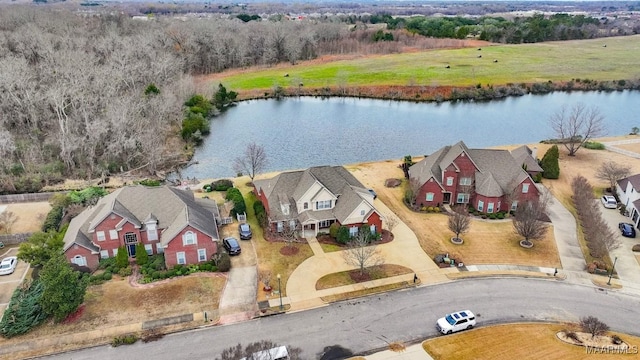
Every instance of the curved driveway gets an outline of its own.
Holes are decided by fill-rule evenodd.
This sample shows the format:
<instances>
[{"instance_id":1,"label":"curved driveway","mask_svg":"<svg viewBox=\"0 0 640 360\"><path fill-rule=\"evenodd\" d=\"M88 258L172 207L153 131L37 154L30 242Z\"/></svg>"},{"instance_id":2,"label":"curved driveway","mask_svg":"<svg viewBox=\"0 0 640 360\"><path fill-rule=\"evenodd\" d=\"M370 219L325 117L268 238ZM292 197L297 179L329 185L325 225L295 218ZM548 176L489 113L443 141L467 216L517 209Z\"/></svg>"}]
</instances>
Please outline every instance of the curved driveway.
<instances>
[{"instance_id":1,"label":"curved driveway","mask_svg":"<svg viewBox=\"0 0 640 360\"><path fill-rule=\"evenodd\" d=\"M437 335L434 324L437 319L447 312L467 308L476 312L480 327L495 323L529 321L575 321L584 316L596 316L610 326L612 330L640 336L640 329L637 325L637 297L559 281L515 278L466 280L387 293L337 303L307 311L290 313L224 326L219 326L169 335L159 341L118 347L103 346L49 357L53 359L95 359L99 358L138 359L142 358L165 359L187 358L192 359L211 359L220 354L222 350L238 343L247 344L254 341L269 340L282 344L302 348L304 359L316 359L320 357L325 347L337 344L350 349L355 354L387 348L389 342L398 341L412 343Z\"/></svg>"}]
</instances>

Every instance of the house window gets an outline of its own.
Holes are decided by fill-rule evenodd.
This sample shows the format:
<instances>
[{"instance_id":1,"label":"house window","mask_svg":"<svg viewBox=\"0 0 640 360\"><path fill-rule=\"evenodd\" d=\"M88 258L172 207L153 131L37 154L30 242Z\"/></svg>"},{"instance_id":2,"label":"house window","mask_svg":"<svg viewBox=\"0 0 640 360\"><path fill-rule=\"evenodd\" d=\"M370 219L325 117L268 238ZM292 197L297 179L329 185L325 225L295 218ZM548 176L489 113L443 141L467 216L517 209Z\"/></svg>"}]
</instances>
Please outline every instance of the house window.
<instances>
[{"instance_id":1,"label":"house window","mask_svg":"<svg viewBox=\"0 0 640 360\"><path fill-rule=\"evenodd\" d=\"M370 225L371 234L375 234L376 232L376 226L372 224L373 225Z\"/></svg>"},{"instance_id":2,"label":"house window","mask_svg":"<svg viewBox=\"0 0 640 360\"><path fill-rule=\"evenodd\" d=\"M110 240L117 240L118 238L118 234L117 230L113 229L114 230L110 230L109 233Z\"/></svg>"},{"instance_id":3,"label":"house window","mask_svg":"<svg viewBox=\"0 0 640 360\"><path fill-rule=\"evenodd\" d=\"M494 204L495 203L492 202L488 203L487 210L488 213L493 213L494 211Z\"/></svg>"},{"instance_id":4,"label":"house window","mask_svg":"<svg viewBox=\"0 0 640 360\"><path fill-rule=\"evenodd\" d=\"M151 244L146 244L144 245L145 249L145 250L148 255L152 255L153 253L153 245Z\"/></svg>"},{"instance_id":5,"label":"house window","mask_svg":"<svg viewBox=\"0 0 640 360\"><path fill-rule=\"evenodd\" d=\"M359 228L356 226L349 228L349 233L351 237L353 237L357 235Z\"/></svg>"},{"instance_id":6,"label":"house window","mask_svg":"<svg viewBox=\"0 0 640 360\"><path fill-rule=\"evenodd\" d=\"M137 243L137 237L135 233L129 232L124 235L125 244L133 244Z\"/></svg>"},{"instance_id":7,"label":"house window","mask_svg":"<svg viewBox=\"0 0 640 360\"><path fill-rule=\"evenodd\" d=\"M207 249L198 249L198 261L200 262L207 261L206 250Z\"/></svg>"},{"instance_id":8,"label":"house window","mask_svg":"<svg viewBox=\"0 0 640 360\"><path fill-rule=\"evenodd\" d=\"M85 266L87 265L86 258L80 255L75 255L71 260L71 262L79 266Z\"/></svg>"},{"instance_id":9,"label":"house window","mask_svg":"<svg viewBox=\"0 0 640 360\"><path fill-rule=\"evenodd\" d=\"M363 216L365 215L365 211L363 208L360 212L360 215Z\"/></svg>"},{"instance_id":10,"label":"house window","mask_svg":"<svg viewBox=\"0 0 640 360\"><path fill-rule=\"evenodd\" d=\"M148 229L147 232L147 237L149 241L154 241L158 240L158 234L157 229L152 229L154 230Z\"/></svg>"},{"instance_id":11,"label":"house window","mask_svg":"<svg viewBox=\"0 0 640 360\"><path fill-rule=\"evenodd\" d=\"M113 257L116 257L118 252L118 248L116 248L112 250L113 254Z\"/></svg>"},{"instance_id":12,"label":"house window","mask_svg":"<svg viewBox=\"0 0 640 360\"><path fill-rule=\"evenodd\" d=\"M157 243L156 246L156 251L158 254L162 254L164 253L164 249L161 243Z\"/></svg>"},{"instance_id":13,"label":"house window","mask_svg":"<svg viewBox=\"0 0 640 360\"><path fill-rule=\"evenodd\" d=\"M196 244L196 234L190 231L187 231L183 236L183 245L192 245Z\"/></svg>"},{"instance_id":14,"label":"house window","mask_svg":"<svg viewBox=\"0 0 640 360\"><path fill-rule=\"evenodd\" d=\"M180 264L186 264L186 261L185 252L178 252L176 253L177 259L177 263Z\"/></svg>"},{"instance_id":15,"label":"house window","mask_svg":"<svg viewBox=\"0 0 640 360\"><path fill-rule=\"evenodd\" d=\"M426 194L426 201L433 201L434 197L434 193L430 193L432 192Z\"/></svg>"},{"instance_id":16,"label":"house window","mask_svg":"<svg viewBox=\"0 0 640 360\"><path fill-rule=\"evenodd\" d=\"M468 203L469 201L469 194L463 193L459 193L457 196L457 203Z\"/></svg>"},{"instance_id":17,"label":"house window","mask_svg":"<svg viewBox=\"0 0 640 360\"><path fill-rule=\"evenodd\" d=\"M522 193L528 193L529 188L529 184L523 184L522 187Z\"/></svg>"},{"instance_id":18,"label":"house window","mask_svg":"<svg viewBox=\"0 0 640 360\"><path fill-rule=\"evenodd\" d=\"M106 239L105 236L105 232L103 231L97 231L96 236L97 234L97 240L100 241L104 241Z\"/></svg>"},{"instance_id":19,"label":"house window","mask_svg":"<svg viewBox=\"0 0 640 360\"><path fill-rule=\"evenodd\" d=\"M295 230L296 228L296 221L294 220L290 220L289 223L289 229L291 230Z\"/></svg>"},{"instance_id":20,"label":"house window","mask_svg":"<svg viewBox=\"0 0 640 360\"><path fill-rule=\"evenodd\" d=\"M460 185L466 186L471 185L472 185L472 178L470 177L464 177L460 178Z\"/></svg>"},{"instance_id":21,"label":"house window","mask_svg":"<svg viewBox=\"0 0 640 360\"><path fill-rule=\"evenodd\" d=\"M516 200L514 200L511 205L511 210L514 211L516 210L518 205L518 201Z\"/></svg>"},{"instance_id":22,"label":"house window","mask_svg":"<svg viewBox=\"0 0 640 360\"><path fill-rule=\"evenodd\" d=\"M283 232L283 228L284 226L283 222L278 222L277 225L277 232Z\"/></svg>"},{"instance_id":23,"label":"house window","mask_svg":"<svg viewBox=\"0 0 640 360\"><path fill-rule=\"evenodd\" d=\"M331 220L323 220L318 223L318 227L321 228L326 228L331 226L331 224L335 221Z\"/></svg>"},{"instance_id":24,"label":"house window","mask_svg":"<svg viewBox=\"0 0 640 360\"><path fill-rule=\"evenodd\" d=\"M308 202L305 202L303 206L304 210L307 210L308 208Z\"/></svg>"},{"instance_id":25,"label":"house window","mask_svg":"<svg viewBox=\"0 0 640 360\"><path fill-rule=\"evenodd\" d=\"M105 259L109 257L109 253L108 250L102 250L101 249L100 254L101 259Z\"/></svg>"},{"instance_id":26,"label":"house window","mask_svg":"<svg viewBox=\"0 0 640 360\"><path fill-rule=\"evenodd\" d=\"M316 210L329 209L331 208L331 200L326 200L324 201L317 201L316 204Z\"/></svg>"},{"instance_id":27,"label":"house window","mask_svg":"<svg viewBox=\"0 0 640 360\"><path fill-rule=\"evenodd\" d=\"M447 177L446 180L446 185L448 186L452 186L454 182L454 178L452 177Z\"/></svg>"},{"instance_id":28,"label":"house window","mask_svg":"<svg viewBox=\"0 0 640 360\"><path fill-rule=\"evenodd\" d=\"M477 210L483 212L484 210L484 202L481 200L478 201L478 206Z\"/></svg>"}]
</instances>

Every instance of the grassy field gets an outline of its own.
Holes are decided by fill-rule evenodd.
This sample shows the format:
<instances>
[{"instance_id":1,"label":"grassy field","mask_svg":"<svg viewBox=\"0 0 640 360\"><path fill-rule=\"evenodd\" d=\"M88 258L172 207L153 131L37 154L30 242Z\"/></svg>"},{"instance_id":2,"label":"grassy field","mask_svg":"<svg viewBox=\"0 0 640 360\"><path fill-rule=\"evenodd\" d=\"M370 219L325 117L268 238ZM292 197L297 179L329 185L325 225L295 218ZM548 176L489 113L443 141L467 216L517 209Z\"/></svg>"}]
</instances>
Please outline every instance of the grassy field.
<instances>
[{"instance_id":1,"label":"grassy field","mask_svg":"<svg viewBox=\"0 0 640 360\"><path fill-rule=\"evenodd\" d=\"M345 86L391 86L396 85L443 86L498 85L512 83L555 82L576 79L606 80L633 79L640 77L637 61L640 56L640 35L635 36L530 44L484 46L480 52L477 48L438 50L377 56L365 56L354 59L325 62L301 63L297 65L279 66L275 68L239 70L206 76L205 80L224 83L226 87L240 92L258 89L270 89L276 86L297 87L302 82L305 88L315 88Z\"/></svg>"},{"instance_id":2,"label":"grassy field","mask_svg":"<svg viewBox=\"0 0 640 360\"><path fill-rule=\"evenodd\" d=\"M454 359L458 360L473 359L519 359L572 360L598 358L617 359L629 359L636 358L637 354L613 354L601 355L587 354L584 347L567 344L557 339L556 333L569 327L563 324L536 324L513 324L485 327L452 335L439 337L425 341L422 347L436 360L443 360ZM640 338L623 334L618 335L631 346L640 344Z\"/></svg>"}]
</instances>

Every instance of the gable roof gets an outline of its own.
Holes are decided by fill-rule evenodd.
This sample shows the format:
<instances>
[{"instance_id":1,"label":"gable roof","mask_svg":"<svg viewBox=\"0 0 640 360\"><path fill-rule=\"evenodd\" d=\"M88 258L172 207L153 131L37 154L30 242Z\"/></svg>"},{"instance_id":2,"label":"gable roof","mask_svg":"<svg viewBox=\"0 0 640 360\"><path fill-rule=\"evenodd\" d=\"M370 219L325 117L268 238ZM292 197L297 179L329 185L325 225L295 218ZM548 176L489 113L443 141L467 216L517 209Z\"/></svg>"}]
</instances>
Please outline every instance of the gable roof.
<instances>
[{"instance_id":1,"label":"gable roof","mask_svg":"<svg viewBox=\"0 0 640 360\"><path fill-rule=\"evenodd\" d=\"M526 166L526 171L531 172L542 172L543 170L538 163L537 159L534 157L533 152L528 146L524 145L511 151L512 156L516 161L519 164Z\"/></svg>"},{"instance_id":2,"label":"gable roof","mask_svg":"<svg viewBox=\"0 0 640 360\"><path fill-rule=\"evenodd\" d=\"M305 170L281 173L270 179L258 180L254 181L255 188L264 194L268 201L268 211L271 221L279 221L297 219L302 223L308 220L322 220L337 219L341 224L365 200L373 210L373 205L366 200L372 196L365 187L349 172L343 166L317 166ZM306 194L315 183L319 184L337 198L335 205L332 209L319 210L297 209L297 201ZM289 205L289 214L283 213L282 205Z\"/></svg>"},{"instance_id":3,"label":"gable roof","mask_svg":"<svg viewBox=\"0 0 640 360\"><path fill-rule=\"evenodd\" d=\"M123 218L123 222L127 221L144 230L144 223L154 219L159 229L163 229L160 238L161 244L166 245L183 229L187 226L191 226L214 239L218 239L218 233L212 209L214 206L201 206L207 199L200 199L196 200L190 191L173 188L168 186L156 187L147 187L139 185L122 187L100 199L95 206L85 210L71 222L82 222L82 224L70 226L65 237L65 245L75 243L85 243L84 238L90 240L95 229L106 217L113 213Z\"/></svg>"},{"instance_id":4,"label":"gable roof","mask_svg":"<svg viewBox=\"0 0 640 360\"><path fill-rule=\"evenodd\" d=\"M619 180L617 182L622 190L622 191L626 191L627 185L630 182L634 190L639 191L640 191L640 174L636 174Z\"/></svg>"},{"instance_id":5,"label":"gable roof","mask_svg":"<svg viewBox=\"0 0 640 360\"><path fill-rule=\"evenodd\" d=\"M522 168L510 152L505 150L477 149L470 149L461 141L454 145L443 147L419 162L410 167L409 172L410 178L418 180L420 187L432 177L442 188L442 175L445 169L453 163L462 153L466 153L477 169L475 176L475 192L484 196L497 197L509 193L519 184L529 176Z\"/></svg>"}]
</instances>

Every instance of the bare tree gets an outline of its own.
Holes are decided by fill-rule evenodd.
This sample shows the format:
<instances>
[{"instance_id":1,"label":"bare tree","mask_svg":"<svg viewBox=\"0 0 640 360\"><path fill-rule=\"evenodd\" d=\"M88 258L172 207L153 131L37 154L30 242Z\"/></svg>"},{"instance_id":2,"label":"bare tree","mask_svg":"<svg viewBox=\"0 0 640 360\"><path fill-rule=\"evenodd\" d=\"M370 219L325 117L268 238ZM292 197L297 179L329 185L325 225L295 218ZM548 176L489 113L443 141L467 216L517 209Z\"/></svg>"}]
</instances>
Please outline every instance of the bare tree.
<instances>
[{"instance_id":1,"label":"bare tree","mask_svg":"<svg viewBox=\"0 0 640 360\"><path fill-rule=\"evenodd\" d=\"M407 185L406 189L405 187L404 198L405 204L409 205L410 206L415 206L416 204L416 196L418 195L421 185L418 180L419 179L413 178L409 178Z\"/></svg>"},{"instance_id":2,"label":"bare tree","mask_svg":"<svg viewBox=\"0 0 640 360\"><path fill-rule=\"evenodd\" d=\"M259 272L259 276L260 280L263 284L264 285L264 289L271 289L270 283L271 281L271 272L267 270L260 270Z\"/></svg>"},{"instance_id":3,"label":"bare tree","mask_svg":"<svg viewBox=\"0 0 640 360\"><path fill-rule=\"evenodd\" d=\"M9 234L11 233L11 230L13 226L17 221L19 217L15 215L16 214L10 211L4 211L0 213L0 233Z\"/></svg>"},{"instance_id":4,"label":"bare tree","mask_svg":"<svg viewBox=\"0 0 640 360\"><path fill-rule=\"evenodd\" d=\"M452 208L453 214L449 214L448 223L448 227L450 231L454 232L456 236L455 239L459 239L460 234L465 232L469 229L471 221L469 216L468 211L465 205L458 205Z\"/></svg>"},{"instance_id":5,"label":"bare tree","mask_svg":"<svg viewBox=\"0 0 640 360\"><path fill-rule=\"evenodd\" d=\"M601 166L597 169L596 174L597 179L609 182L610 190L615 193L616 185L617 181L626 177L630 175L630 167L622 165L610 160L601 164Z\"/></svg>"},{"instance_id":6,"label":"bare tree","mask_svg":"<svg viewBox=\"0 0 640 360\"><path fill-rule=\"evenodd\" d=\"M597 335L603 335L609 330L609 326L602 322L597 318L593 316L588 316L580 319L579 325L583 331L591 334L593 339Z\"/></svg>"},{"instance_id":7,"label":"bare tree","mask_svg":"<svg viewBox=\"0 0 640 360\"><path fill-rule=\"evenodd\" d=\"M382 265L384 261L380 253L375 246L370 245L369 239L370 235L362 231L360 231L352 238L348 244L348 250L343 251L343 258L347 264L358 267L361 275L365 273L365 268L377 265Z\"/></svg>"},{"instance_id":8,"label":"bare tree","mask_svg":"<svg viewBox=\"0 0 640 360\"><path fill-rule=\"evenodd\" d=\"M264 170L268 162L267 155L263 146L259 145L252 141L245 149L243 157L238 157L234 160L233 169L239 173L247 173L252 182L256 174Z\"/></svg>"},{"instance_id":9,"label":"bare tree","mask_svg":"<svg viewBox=\"0 0 640 360\"><path fill-rule=\"evenodd\" d=\"M294 220L290 220L284 227L283 225L283 230L280 234L284 239L287 244L287 246L292 247L294 242L298 239L298 238L300 227L298 222Z\"/></svg>"},{"instance_id":10,"label":"bare tree","mask_svg":"<svg viewBox=\"0 0 640 360\"><path fill-rule=\"evenodd\" d=\"M393 227L394 229L397 224L398 226L399 221L398 217L394 215L390 215L386 217L385 222L389 231L393 231Z\"/></svg>"},{"instance_id":11,"label":"bare tree","mask_svg":"<svg viewBox=\"0 0 640 360\"><path fill-rule=\"evenodd\" d=\"M537 200L528 200L518 205L513 222L514 230L520 235L524 237L523 245L532 246L531 240L538 240L544 237L548 228L546 224L543 221L539 220L545 216L547 205L545 199L539 199Z\"/></svg>"},{"instance_id":12,"label":"bare tree","mask_svg":"<svg viewBox=\"0 0 640 360\"><path fill-rule=\"evenodd\" d=\"M600 136L605 133L604 121L604 117L598 108L594 107L588 108L584 103L578 103L570 109L564 106L550 117L549 121L557 137L561 139L563 144L568 151L568 156L575 156L576 152L588 141L594 137Z\"/></svg>"}]
</instances>

